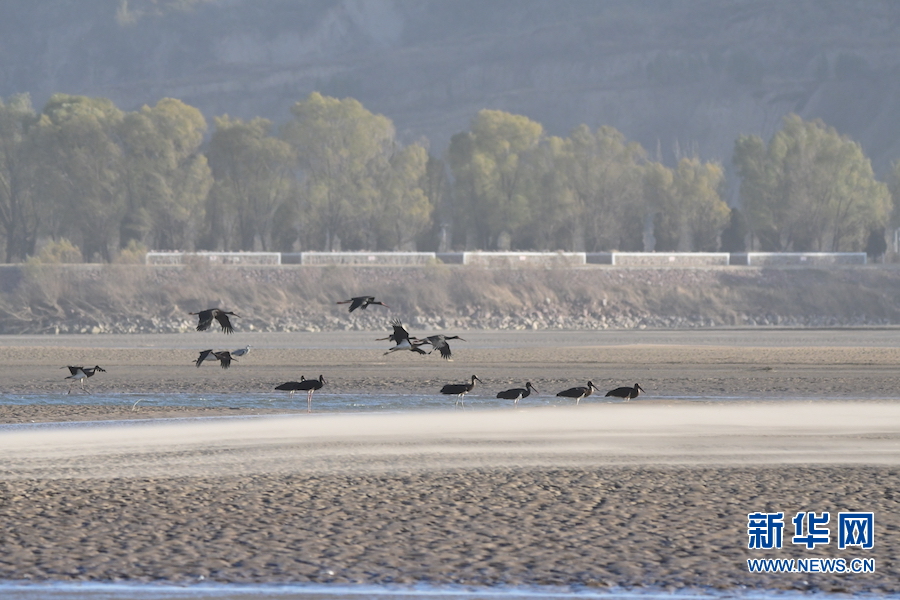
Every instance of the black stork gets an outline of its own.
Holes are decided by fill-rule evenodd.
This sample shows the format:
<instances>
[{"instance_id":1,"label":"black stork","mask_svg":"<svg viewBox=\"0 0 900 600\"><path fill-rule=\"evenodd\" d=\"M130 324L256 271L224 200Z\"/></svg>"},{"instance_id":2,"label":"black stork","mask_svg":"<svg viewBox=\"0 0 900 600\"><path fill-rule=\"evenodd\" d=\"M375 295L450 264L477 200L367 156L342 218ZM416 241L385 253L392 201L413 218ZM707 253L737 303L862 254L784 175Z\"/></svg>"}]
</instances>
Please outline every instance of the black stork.
<instances>
[{"instance_id":1,"label":"black stork","mask_svg":"<svg viewBox=\"0 0 900 600\"><path fill-rule=\"evenodd\" d=\"M65 378L72 380L69 384L68 392L70 395L72 384L76 381L80 381L83 390L87 391L84 383L85 379L93 376L98 372L106 372L104 368L97 366L92 367L74 366L61 367L64 368L68 368L70 375Z\"/></svg>"},{"instance_id":2,"label":"black stork","mask_svg":"<svg viewBox=\"0 0 900 600\"><path fill-rule=\"evenodd\" d=\"M472 375L469 383L457 384L447 384L442 387L440 393L448 395L457 395L457 400L455 407L461 405L464 409L464 395L470 392L474 389L476 382L482 382L476 375Z\"/></svg>"},{"instance_id":3,"label":"black stork","mask_svg":"<svg viewBox=\"0 0 900 600\"><path fill-rule=\"evenodd\" d=\"M199 321L196 330L203 331L208 330L214 318L219 324L223 332L227 334L233 333L233 328L228 316L241 317L235 313L228 311L224 311L218 308L213 308L194 313L187 314L199 316Z\"/></svg>"},{"instance_id":4,"label":"black stork","mask_svg":"<svg viewBox=\"0 0 900 600\"><path fill-rule=\"evenodd\" d=\"M350 305L348 312L352 312L358 308L365 309L370 305L380 305L389 308L389 306L380 301L376 301L374 296L360 296L358 297L354 297L348 300L335 302L338 304L345 304L349 303Z\"/></svg>"},{"instance_id":5,"label":"black stork","mask_svg":"<svg viewBox=\"0 0 900 600\"><path fill-rule=\"evenodd\" d=\"M292 381L281 384L274 389L278 390L289 391L290 393L290 398L293 398L294 393L299 389L299 385L306 380L305 376L301 376L300 381Z\"/></svg>"},{"instance_id":6,"label":"black stork","mask_svg":"<svg viewBox=\"0 0 900 600\"><path fill-rule=\"evenodd\" d=\"M557 394L558 397L563 397L576 398L576 406L580 401L582 399L590 395L594 392L598 391L592 382L588 381L586 386L581 386L575 387L562 391Z\"/></svg>"},{"instance_id":7,"label":"black stork","mask_svg":"<svg viewBox=\"0 0 900 600\"><path fill-rule=\"evenodd\" d=\"M392 320L393 332L386 338L380 338L375 341L389 340L395 342L395 346L384 353L385 355L400 350L408 350L425 355L427 353L419 347L425 342L410 338L408 331L403 327L402 322L398 319Z\"/></svg>"},{"instance_id":8,"label":"black stork","mask_svg":"<svg viewBox=\"0 0 900 600\"><path fill-rule=\"evenodd\" d=\"M311 413L311 399L314 391L322 388L327 382L321 374L318 379L307 379L301 375L301 381L291 381L279 385L274 389L289 391L292 398L296 391L308 391L307 401L308 413Z\"/></svg>"},{"instance_id":9,"label":"black stork","mask_svg":"<svg viewBox=\"0 0 900 600\"><path fill-rule=\"evenodd\" d=\"M526 382L525 387L523 388L515 388L499 392L496 397L501 399L514 400L516 408L519 400L529 396L533 392L539 392L532 386L531 382Z\"/></svg>"},{"instance_id":10,"label":"black stork","mask_svg":"<svg viewBox=\"0 0 900 600\"><path fill-rule=\"evenodd\" d=\"M608 391L605 396L608 397L615 397L622 398L627 401L631 399L637 398L640 392L647 392L637 383L635 383L633 388L625 386Z\"/></svg>"},{"instance_id":11,"label":"black stork","mask_svg":"<svg viewBox=\"0 0 900 600\"><path fill-rule=\"evenodd\" d=\"M221 368L226 369L230 367L232 360L236 360L229 351L222 351L216 352L211 349L201 351L199 356L195 363L197 367L200 367L202 362L208 359L212 360L213 358L219 360Z\"/></svg>"},{"instance_id":12,"label":"black stork","mask_svg":"<svg viewBox=\"0 0 900 600\"><path fill-rule=\"evenodd\" d=\"M452 354L451 349L447 341L454 339L458 339L462 341L467 341L459 336L446 336L442 334L436 334L417 341L431 345L432 349L429 354L435 350L439 351L442 358L446 360L452 360Z\"/></svg>"}]
</instances>

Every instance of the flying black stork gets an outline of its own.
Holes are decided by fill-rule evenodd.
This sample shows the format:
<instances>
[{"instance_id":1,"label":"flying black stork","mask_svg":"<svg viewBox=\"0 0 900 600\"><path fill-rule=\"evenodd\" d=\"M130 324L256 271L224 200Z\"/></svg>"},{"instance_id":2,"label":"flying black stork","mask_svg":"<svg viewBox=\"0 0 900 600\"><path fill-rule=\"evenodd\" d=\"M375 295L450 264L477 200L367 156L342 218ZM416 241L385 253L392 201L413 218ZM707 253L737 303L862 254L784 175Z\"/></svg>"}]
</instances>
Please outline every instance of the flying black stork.
<instances>
[{"instance_id":1,"label":"flying black stork","mask_svg":"<svg viewBox=\"0 0 900 600\"><path fill-rule=\"evenodd\" d=\"M408 331L403 327L402 322L398 319L392 320L393 332L386 338L380 338L375 341L389 340L395 342L395 346L384 353L385 355L400 350L409 350L423 355L427 353L419 347L426 342L410 338Z\"/></svg>"},{"instance_id":2,"label":"flying black stork","mask_svg":"<svg viewBox=\"0 0 900 600\"><path fill-rule=\"evenodd\" d=\"M71 394L72 384L80 380L82 389L86 391L84 380L93 376L98 372L106 372L104 368L97 366L92 367L74 366L61 367L64 368L68 368L70 375L65 378L71 380L69 384L68 393Z\"/></svg>"},{"instance_id":3,"label":"flying black stork","mask_svg":"<svg viewBox=\"0 0 900 600\"><path fill-rule=\"evenodd\" d=\"M307 379L301 375L301 381L292 381L281 384L275 387L276 390L282 390L289 391L292 398L296 391L308 391L307 401L308 413L311 413L311 399L314 391L322 388L327 382L321 374L318 379Z\"/></svg>"},{"instance_id":4,"label":"flying black stork","mask_svg":"<svg viewBox=\"0 0 900 600\"><path fill-rule=\"evenodd\" d=\"M349 303L350 305L348 312L352 312L358 308L365 309L370 305L380 305L389 308L389 306L380 301L376 301L374 296L360 296L358 297L354 297L348 300L335 302L338 304L345 304Z\"/></svg>"},{"instance_id":5,"label":"flying black stork","mask_svg":"<svg viewBox=\"0 0 900 600\"><path fill-rule=\"evenodd\" d=\"M233 328L228 316L241 317L235 313L228 311L224 311L218 308L213 308L190 314L199 316L199 320L196 331L204 331L208 329L214 318L219 324L223 332L227 334L233 333Z\"/></svg>"},{"instance_id":6,"label":"flying black stork","mask_svg":"<svg viewBox=\"0 0 900 600\"><path fill-rule=\"evenodd\" d=\"M631 399L637 398L640 392L647 392L637 383L635 383L633 388L625 386L608 391L605 396L608 397L615 397L622 398L627 401Z\"/></svg>"},{"instance_id":7,"label":"flying black stork","mask_svg":"<svg viewBox=\"0 0 900 600\"><path fill-rule=\"evenodd\" d=\"M442 358L449 361L452 355L451 349L447 340L458 339L462 341L467 341L459 336L446 336L442 334L436 334L417 341L431 345L432 349L429 354L435 350L438 350Z\"/></svg>"},{"instance_id":8,"label":"flying black stork","mask_svg":"<svg viewBox=\"0 0 900 600\"><path fill-rule=\"evenodd\" d=\"M464 396L473 390L476 385L476 381L484 383L476 375L472 375L469 383L457 384L445 384L439 392L446 395L457 395L457 400L455 407L461 405L464 409Z\"/></svg>"},{"instance_id":9,"label":"flying black stork","mask_svg":"<svg viewBox=\"0 0 900 600\"><path fill-rule=\"evenodd\" d=\"M533 392L539 392L532 386L531 382L526 382L525 387L523 388L515 388L499 392L496 397L501 399L514 400L516 408L519 400L529 396Z\"/></svg>"},{"instance_id":10,"label":"flying black stork","mask_svg":"<svg viewBox=\"0 0 900 600\"><path fill-rule=\"evenodd\" d=\"M580 401L582 399L590 395L594 392L598 391L592 382L588 381L586 386L581 386L575 387L562 391L557 394L558 397L563 397L576 398L576 406Z\"/></svg>"},{"instance_id":11,"label":"flying black stork","mask_svg":"<svg viewBox=\"0 0 900 600\"><path fill-rule=\"evenodd\" d=\"M211 349L201 351L199 356L195 363L198 368L204 360L211 360L216 359L220 361L221 368L226 369L230 367L232 360L236 360L229 351L222 351L216 352Z\"/></svg>"}]
</instances>

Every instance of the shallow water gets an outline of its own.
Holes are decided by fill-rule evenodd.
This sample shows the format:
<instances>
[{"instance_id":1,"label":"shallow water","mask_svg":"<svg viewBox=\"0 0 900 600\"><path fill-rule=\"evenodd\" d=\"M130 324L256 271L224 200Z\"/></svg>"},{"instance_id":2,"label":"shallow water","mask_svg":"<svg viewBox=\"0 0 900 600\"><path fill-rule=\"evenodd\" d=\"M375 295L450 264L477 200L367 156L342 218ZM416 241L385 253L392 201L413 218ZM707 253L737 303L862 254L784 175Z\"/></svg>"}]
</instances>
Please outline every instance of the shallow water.
<instances>
[{"instance_id":1,"label":"shallow water","mask_svg":"<svg viewBox=\"0 0 900 600\"><path fill-rule=\"evenodd\" d=\"M306 393L298 393L292 397L282 392L202 394L201 393L96 393L86 394L44 393L3 395L3 403L9 405L60 406L71 405L139 407L162 407L175 406L193 408L244 409L283 409L288 412L303 411L307 406ZM443 396L439 394L395 394L325 393L313 394L312 408L315 413L350 413L422 411L462 409L473 410L515 409L513 401L499 399L490 395L468 394L458 403L456 396ZM653 395L652 402L669 401L727 402L761 401L849 400L845 397L827 398L820 396L814 398L781 396L774 398L743 396L706 396ZM534 394L519 401L519 408L575 405L574 400L549 394ZM600 396L583 399L581 405L625 403L624 400ZM644 397L629 402L637 404L645 402Z\"/></svg>"},{"instance_id":2,"label":"shallow water","mask_svg":"<svg viewBox=\"0 0 900 600\"><path fill-rule=\"evenodd\" d=\"M805 593L770 590L681 590L675 591L621 590L599 591L550 588L432 588L425 586L410 588L379 588L370 586L274 585L207 585L181 586L145 584L38 584L0 583L0 596L5 600L247 600L263 598L278 600L442 600L560 600L564 599L585 600L714 600L728 598L739 600L753 600L846 599L847 595L816 592ZM894 594L877 598L898 598Z\"/></svg>"},{"instance_id":3,"label":"shallow water","mask_svg":"<svg viewBox=\"0 0 900 600\"><path fill-rule=\"evenodd\" d=\"M287 393L241 393L211 394L175 393L53 394L36 394L4 395L3 402L10 405L58 406L67 405L119 406L132 407L157 407L174 406L203 408L270 409L283 409L287 411L305 410L307 405L306 393L296 393L292 399ZM457 396L411 394L370 394L348 393L344 394L314 393L312 400L313 411L319 413L362 413L383 411L390 412L445 410L457 408ZM461 400L466 409L487 409L514 408L513 402L485 395L469 394ZM568 406L574 404L574 400L548 395L539 396L533 395L519 401L519 407ZM581 402L585 404L601 402L616 403L623 401L609 398L592 398Z\"/></svg>"}]
</instances>

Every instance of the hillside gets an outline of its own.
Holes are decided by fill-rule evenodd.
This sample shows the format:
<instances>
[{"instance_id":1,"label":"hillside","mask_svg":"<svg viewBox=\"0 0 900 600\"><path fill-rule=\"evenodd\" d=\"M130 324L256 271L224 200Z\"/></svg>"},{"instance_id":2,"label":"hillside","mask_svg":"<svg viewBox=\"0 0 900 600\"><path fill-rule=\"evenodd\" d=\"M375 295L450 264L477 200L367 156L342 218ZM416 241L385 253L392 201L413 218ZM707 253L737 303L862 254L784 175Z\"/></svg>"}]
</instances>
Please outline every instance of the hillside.
<instances>
[{"instance_id":1,"label":"hillside","mask_svg":"<svg viewBox=\"0 0 900 600\"><path fill-rule=\"evenodd\" d=\"M889 267L810 269L733 267L693 269L602 268L494 270L439 265L428 267L159 267L121 265L29 266L0 268L0 334L51 333L117 333L190 331L197 323L188 313L216 306L241 314L234 327L240 331L311 331L354 330L389 331L390 318L399 318L414 330L521 329L692 328L722 326L786 326L805 327L900 325L900 269ZM365 293L375 295L392 308L373 307L351 313L334 302Z\"/></svg>"},{"instance_id":2,"label":"hillside","mask_svg":"<svg viewBox=\"0 0 900 600\"><path fill-rule=\"evenodd\" d=\"M772 135L784 114L795 112L805 119L819 118L860 142L881 176L900 153L900 4L886 0L818 1L761 0L669 2L658 0L553 1L527 0L423 2L404 0L270 0L90 1L50 0L38 3L4 3L0 25L0 97L28 91L39 107L54 91L107 97L128 111L170 95L200 108L208 118L225 113L246 118L260 115L284 123L291 105L312 91L358 98L368 109L391 117L404 140L429 138L434 154L442 154L451 135L466 129L477 109L494 108L527 115L559 136L579 124L611 125L669 163L679 151L729 165L734 139L740 134Z\"/></svg>"}]
</instances>

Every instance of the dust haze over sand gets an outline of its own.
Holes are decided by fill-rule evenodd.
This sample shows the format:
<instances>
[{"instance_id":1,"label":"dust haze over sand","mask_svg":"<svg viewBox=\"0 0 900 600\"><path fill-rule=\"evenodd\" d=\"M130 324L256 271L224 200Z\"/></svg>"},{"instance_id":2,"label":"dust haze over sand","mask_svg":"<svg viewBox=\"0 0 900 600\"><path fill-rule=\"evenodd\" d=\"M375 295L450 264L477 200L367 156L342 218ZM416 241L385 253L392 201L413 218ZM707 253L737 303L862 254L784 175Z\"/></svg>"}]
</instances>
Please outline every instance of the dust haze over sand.
<instances>
[{"instance_id":1,"label":"dust haze over sand","mask_svg":"<svg viewBox=\"0 0 900 600\"><path fill-rule=\"evenodd\" d=\"M119 478L325 472L372 472L490 466L571 466L637 464L707 465L714 464L900 464L900 405L881 403L792 403L647 405L627 404L517 410L358 415L316 415L269 418L244 418L71 428L49 427L6 433L0 437L0 450L7 459L0 469L5 478Z\"/></svg>"}]
</instances>

